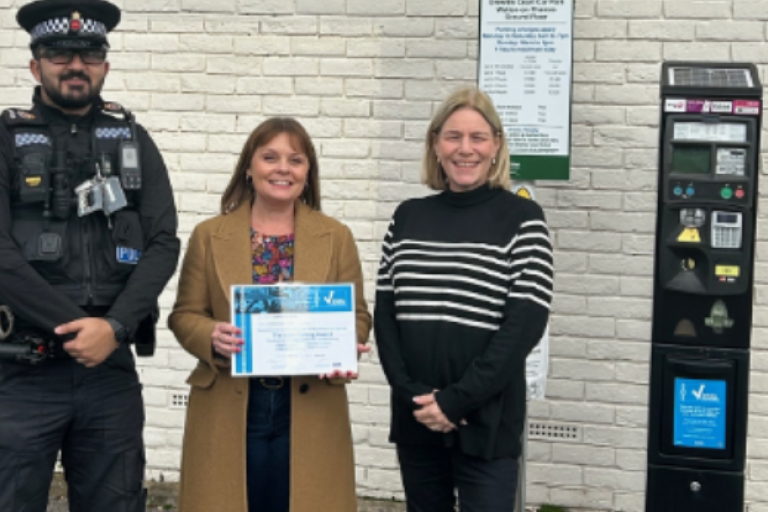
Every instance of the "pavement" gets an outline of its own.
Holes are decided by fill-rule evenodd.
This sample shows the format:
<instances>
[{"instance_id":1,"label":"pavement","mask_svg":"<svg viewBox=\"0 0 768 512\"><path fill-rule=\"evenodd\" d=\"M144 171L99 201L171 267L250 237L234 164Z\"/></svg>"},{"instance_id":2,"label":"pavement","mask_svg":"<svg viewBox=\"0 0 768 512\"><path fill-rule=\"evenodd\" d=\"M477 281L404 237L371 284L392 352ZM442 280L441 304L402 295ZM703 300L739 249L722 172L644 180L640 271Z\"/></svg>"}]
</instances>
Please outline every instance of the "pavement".
<instances>
[{"instance_id":1,"label":"pavement","mask_svg":"<svg viewBox=\"0 0 768 512\"><path fill-rule=\"evenodd\" d=\"M46 512L69 512L68 503L65 499L51 499ZM148 512L177 512L178 509L173 505L165 505L167 506L154 507L148 506L146 510Z\"/></svg>"},{"instance_id":2,"label":"pavement","mask_svg":"<svg viewBox=\"0 0 768 512\"><path fill-rule=\"evenodd\" d=\"M399 502L375 501L366 501L360 501L359 512L404 512L405 508L404 504ZM67 501L65 499L55 498L50 501L46 512L69 512ZM155 506L149 505L146 510L148 512L178 512L176 506L172 504L165 504L167 505Z\"/></svg>"},{"instance_id":3,"label":"pavement","mask_svg":"<svg viewBox=\"0 0 768 512\"><path fill-rule=\"evenodd\" d=\"M177 512L175 485L150 484L149 489L149 502L145 512ZM405 503L388 500L378 500L358 499L358 512L405 512ZM46 512L69 512L68 503L65 497L66 493L66 488L64 484L55 480L49 501L49 504Z\"/></svg>"},{"instance_id":4,"label":"pavement","mask_svg":"<svg viewBox=\"0 0 768 512\"><path fill-rule=\"evenodd\" d=\"M145 512L178 512L177 503L178 483L162 482L147 482L148 492L148 504ZM45 512L70 512L66 498L66 485L61 474L55 474L51 488L48 508ZM358 512L406 512L405 503L391 500L379 500L358 498ZM532 512L535 510L526 508L526 512Z\"/></svg>"}]
</instances>

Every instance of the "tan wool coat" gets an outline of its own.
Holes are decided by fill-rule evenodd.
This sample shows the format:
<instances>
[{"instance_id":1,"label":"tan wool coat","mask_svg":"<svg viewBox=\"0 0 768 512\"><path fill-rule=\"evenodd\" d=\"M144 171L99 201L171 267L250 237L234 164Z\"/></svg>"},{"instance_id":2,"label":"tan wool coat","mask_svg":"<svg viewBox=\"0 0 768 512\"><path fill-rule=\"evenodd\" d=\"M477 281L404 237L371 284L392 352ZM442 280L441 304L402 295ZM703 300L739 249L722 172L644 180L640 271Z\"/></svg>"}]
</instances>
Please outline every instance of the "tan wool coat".
<instances>
[{"instance_id":1,"label":"tan wool coat","mask_svg":"<svg viewBox=\"0 0 768 512\"><path fill-rule=\"evenodd\" d=\"M229 214L217 216L198 225L192 235L181 271L177 300L169 320L169 326L183 347L200 361L187 380L191 387L183 445L179 512L247 512L246 465L246 420L249 386L248 378L231 378L229 367L213 359L211 335L216 322L230 322L230 285L252 283L250 231L250 206L245 204ZM291 399L290 512L356 512L355 473L345 380L326 381L313 376L291 378ZM352 235L346 226L298 202L295 209L295 236L294 281L305 283L351 282L355 284L358 343L365 343L372 323L364 299L361 265Z\"/></svg>"}]
</instances>

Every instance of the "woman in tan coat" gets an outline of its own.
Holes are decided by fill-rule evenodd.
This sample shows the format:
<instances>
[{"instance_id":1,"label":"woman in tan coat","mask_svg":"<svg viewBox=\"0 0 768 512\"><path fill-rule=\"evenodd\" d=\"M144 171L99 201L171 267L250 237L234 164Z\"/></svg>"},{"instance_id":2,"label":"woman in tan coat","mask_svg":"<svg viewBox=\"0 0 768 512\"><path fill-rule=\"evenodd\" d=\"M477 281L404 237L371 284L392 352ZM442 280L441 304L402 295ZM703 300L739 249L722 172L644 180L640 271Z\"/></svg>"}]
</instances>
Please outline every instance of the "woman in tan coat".
<instances>
[{"instance_id":1,"label":"woman in tan coat","mask_svg":"<svg viewBox=\"0 0 768 512\"><path fill-rule=\"evenodd\" d=\"M355 243L348 227L320 212L318 164L312 143L302 126L293 119L273 118L256 127L243 148L234 174L221 200L221 215L199 224L192 234L179 281L178 297L168 324L183 347L200 360L188 380L191 387L183 449L179 512L356 512L356 504L352 442L345 383L356 375L307 377L233 378L229 367L231 355L240 351L240 331L230 323L230 286L234 284L271 283L292 280L303 283L353 282L355 286L358 352L364 352L371 324L363 293L362 272Z\"/></svg>"}]
</instances>

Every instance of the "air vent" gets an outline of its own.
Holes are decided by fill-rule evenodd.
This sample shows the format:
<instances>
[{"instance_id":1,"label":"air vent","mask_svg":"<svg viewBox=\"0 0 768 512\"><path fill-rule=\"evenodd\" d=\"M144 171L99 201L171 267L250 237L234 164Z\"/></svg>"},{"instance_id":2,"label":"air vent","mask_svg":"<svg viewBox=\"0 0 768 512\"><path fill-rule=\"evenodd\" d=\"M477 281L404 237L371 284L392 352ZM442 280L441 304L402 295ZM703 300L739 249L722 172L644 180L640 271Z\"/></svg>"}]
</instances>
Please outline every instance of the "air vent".
<instances>
[{"instance_id":1,"label":"air vent","mask_svg":"<svg viewBox=\"0 0 768 512\"><path fill-rule=\"evenodd\" d=\"M578 426L558 423L530 422L528 426L528 435L529 439L535 439L553 441L579 441L581 438L581 431Z\"/></svg>"},{"instance_id":2,"label":"air vent","mask_svg":"<svg viewBox=\"0 0 768 512\"><path fill-rule=\"evenodd\" d=\"M186 393L171 393L170 405L171 409L183 409L187 407L188 403L189 395Z\"/></svg>"},{"instance_id":3,"label":"air vent","mask_svg":"<svg viewBox=\"0 0 768 512\"><path fill-rule=\"evenodd\" d=\"M675 86L696 86L712 88L753 87L753 83L752 78L748 69L728 68L702 68L674 67L670 69L670 85Z\"/></svg>"}]
</instances>

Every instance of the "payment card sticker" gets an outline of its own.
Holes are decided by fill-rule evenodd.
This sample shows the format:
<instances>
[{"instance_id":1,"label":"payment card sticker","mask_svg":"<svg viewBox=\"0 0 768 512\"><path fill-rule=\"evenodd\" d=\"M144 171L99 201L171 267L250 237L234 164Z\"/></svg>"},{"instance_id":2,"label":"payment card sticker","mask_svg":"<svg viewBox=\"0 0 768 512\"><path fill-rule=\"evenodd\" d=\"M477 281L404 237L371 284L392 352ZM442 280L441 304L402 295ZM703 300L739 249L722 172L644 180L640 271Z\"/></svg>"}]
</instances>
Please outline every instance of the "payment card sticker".
<instances>
[{"instance_id":1,"label":"payment card sticker","mask_svg":"<svg viewBox=\"0 0 768 512\"><path fill-rule=\"evenodd\" d=\"M675 378L674 421L674 446L692 448L725 449L726 395L726 382L719 380L708 380Z\"/></svg>"}]
</instances>

